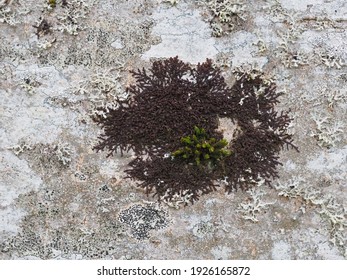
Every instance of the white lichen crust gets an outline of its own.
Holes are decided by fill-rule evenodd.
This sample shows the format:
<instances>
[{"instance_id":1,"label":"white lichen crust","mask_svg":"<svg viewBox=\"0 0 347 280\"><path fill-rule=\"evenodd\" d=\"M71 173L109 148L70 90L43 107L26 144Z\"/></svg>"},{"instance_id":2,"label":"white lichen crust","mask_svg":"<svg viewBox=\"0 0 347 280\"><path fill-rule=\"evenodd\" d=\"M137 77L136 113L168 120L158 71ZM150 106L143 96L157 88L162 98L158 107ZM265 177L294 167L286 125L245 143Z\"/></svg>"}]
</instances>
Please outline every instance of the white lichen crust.
<instances>
[{"instance_id":1,"label":"white lichen crust","mask_svg":"<svg viewBox=\"0 0 347 280\"><path fill-rule=\"evenodd\" d=\"M186 190L181 192L180 194L175 193L177 194L171 195L169 194L169 190L167 190L163 197L162 196L161 201L169 207L171 208L180 209L183 205L183 207L188 205L191 201L191 198L193 194Z\"/></svg>"},{"instance_id":2,"label":"white lichen crust","mask_svg":"<svg viewBox=\"0 0 347 280\"><path fill-rule=\"evenodd\" d=\"M123 88L120 82L120 76L118 71L111 71L115 69L110 69L112 70L102 72L98 72L94 74L88 79L84 81L80 82L78 86L72 90L76 95L80 95L87 98L89 102L90 106L90 115L97 115L101 116L105 118L107 113L109 109L116 109L119 105L118 100L124 100L128 98L128 94Z\"/></svg>"},{"instance_id":3,"label":"white lichen crust","mask_svg":"<svg viewBox=\"0 0 347 280\"><path fill-rule=\"evenodd\" d=\"M212 35L216 37L220 37L229 33L234 30L236 26L241 24L242 22L246 20L246 6L245 1L239 0L208 0L204 1L198 1L199 4L207 7L211 14L211 23Z\"/></svg>"},{"instance_id":4,"label":"white lichen crust","mask_svg":"<svg viewBox=\"0 0 347 280\"><path fill-rule=\"evenodd\" d=\"M342 140L344 129L343 131L344 126L343 125L339 120L335 120L332 122L330 116L329 118L328 116L315 112L311 114L314 121L316 125L316 129L311 134L312 137L316 138L317 142L318 142L319 146L329 148L336 146L337 143Z\"/></svg>"},{"instance_id":5,"label":"white lichen crust","mask_svg":"<svg viewBox=\"0 0 347 280\"><path fill-rule=\"evenodd\" d=\"M261 189L256 187L256 188L248 190L247 192L250 196L248 200L248 201L240 203L237 209L238 212L241 213L243 219L252 221L253 223L259 222L258 216L264 212L265 210L269 209L269 205L273 205L275 203L273 202L266 202L262 200L265 194L265 192Z\"/></svg>"},{"instance_id":6,"label":"white lichen crust","mask_svg":"<svg viewBox=\"0 0 347 280\"><path fill-rule=\"evenodd\" d=\"M329 240L333 245L338 247L343 255L347 258L347 252L346 248L347 240L346 236L347 228L347 211L342 205L337 202L335 198L330 195L324 193L311 185L304 178L297 176L299 177L294 177L285 183L279 183L275 188L279 191L278 195L290 198L298 198L303 199L306 204L311 204L315 206L317 211L326 222L329 228L330 236ZM304 211L305 207L300 209Z\"/></svg>"}]
</instances>

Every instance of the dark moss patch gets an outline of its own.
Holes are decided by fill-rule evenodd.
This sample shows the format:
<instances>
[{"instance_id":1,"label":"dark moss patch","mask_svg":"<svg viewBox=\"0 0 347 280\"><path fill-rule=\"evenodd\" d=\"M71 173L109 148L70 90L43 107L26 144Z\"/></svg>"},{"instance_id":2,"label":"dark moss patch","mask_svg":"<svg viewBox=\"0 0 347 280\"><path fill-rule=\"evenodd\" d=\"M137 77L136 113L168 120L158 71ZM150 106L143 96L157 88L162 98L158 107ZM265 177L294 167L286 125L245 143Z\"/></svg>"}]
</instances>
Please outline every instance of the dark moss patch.
<instances>
[{"instance_id":1,"label":"dark moss patch","mask_svg":"<svg viewBox=\"0 0 347 280\"><path fill-rule=\"evenodd\" d=\"M32 26L37 29L36 30L35 34L37 35L38 39L39 38L44 35L51 33L52 29L51 30L52 26L46 19L40 19L40 23L36 26Z\"/></svg>"},{"instance_id":2,"label":"dark moss patch","mask_svg":"<svg viewBox=\"0 0 347 280\"><path fill-rule=\"evenodd\" d=\"M286 112L276 113L274 106L279 100L280 93L276 93L276 85L264 79L260 73L236 73L238 78L232 87L227 86L219 68L212 66L212 61L207 59L205 63L198 64L195 68L175 57L154 63L149 70L143 69L133 73L137 83L127 89L131 96L127 101L118 100L119 108L105 110L106 118L97 115L94 119L104 129L104 133L99 137L100 141L95 150L108 150L110 156L117 152L122 153L131 149L135 152L136 158L130 164L130 169L126 171L131 178L141 181L140 185L146 190L147 194L152 193L160 199L164 194L169 196L190 192L192 201L197 200L201 196L217 189L216 179L225 179L227 192L240 188L247 189L263 178L270 185L271 179L277 177L278 154L284 145L297 149L292 143L292 137L286 130L291 120ZM213 169L203 165L195 165L182 160L177 160L171 153L181 148L181 138L191 134L195 127L203 128L207 135L221 142L224 135L218 130L219 118L230 118L238 127L227 148L232 152L219 161Z\"/></svg>"}]
</instances>

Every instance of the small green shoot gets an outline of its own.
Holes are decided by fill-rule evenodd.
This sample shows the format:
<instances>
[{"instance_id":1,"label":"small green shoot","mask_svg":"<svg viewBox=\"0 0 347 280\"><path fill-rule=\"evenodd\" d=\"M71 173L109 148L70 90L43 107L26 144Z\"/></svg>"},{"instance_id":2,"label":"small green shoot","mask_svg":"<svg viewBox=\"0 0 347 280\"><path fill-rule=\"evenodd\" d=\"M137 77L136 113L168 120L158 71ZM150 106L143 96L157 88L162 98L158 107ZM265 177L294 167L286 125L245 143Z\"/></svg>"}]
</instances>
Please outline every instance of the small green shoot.
<instances>
[{"instance_id":1,"label":"small green shoot","mask_svg":"<svg viewBox=\"0 0 347 280\"><path fill-rule=\"evenodd\" d=\"M181 143L183 146L179 149L173 152L172 155L175 158L181 158L190 162L194 163L198 166L201 164L206 164L209 166L213 166L219 161L227 156L231 155L231 151L224 149L228 144L227 140L224 139L218 140L215 138L209 138L204 128L200 128L194 125L194 130L192 135L187 136L181 138Z\"/></svg>"},{"instance_id":2,"label":"small green shoot","mask_svg":"<svg viewBox=\"0 0 347 280\"><path fill-rule=\"evenodd\" d=\"M48 4L49 4L51 8L55 8L56 6L56 0L48 0Z\"/></svg>"}]
</instances>

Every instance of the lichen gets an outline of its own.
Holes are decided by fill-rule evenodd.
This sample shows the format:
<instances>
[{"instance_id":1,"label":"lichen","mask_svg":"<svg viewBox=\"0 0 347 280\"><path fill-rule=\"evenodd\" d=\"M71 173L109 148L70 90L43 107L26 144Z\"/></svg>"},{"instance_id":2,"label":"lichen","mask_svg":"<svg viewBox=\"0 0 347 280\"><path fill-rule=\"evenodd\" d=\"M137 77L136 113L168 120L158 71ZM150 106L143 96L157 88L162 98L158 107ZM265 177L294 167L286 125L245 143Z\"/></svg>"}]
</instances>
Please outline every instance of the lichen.
<instances>
[{"instance_id":1,"label":"lichen","mask_svg":"<svg viewBox=\"0 0 347 280\"><path fill-rule=\"evenodd\" d=\"M316 138L317 141L319 146L329 148L334 147L338 142L342 140L343 134L343 127L342 123L338 120L333 120L335 121L331 122L331 117L328 116L321 113L315 112L311 114L311 115L316 125L316 129L315 130L311 132L311 136L315 138Z\"/></svg>"},{"instance_id":2,"label":"lichen","mask_svg":"<svg viewBox=\"0 0 347 280\"><path fill-rule=\"evenodd\" d=\"M129 226L131 230L131 234L135 239L141 240L148 239L150 236L149 232L153 230L158 230L167 227L169 223L168 217L166 212L158 207L156 204L148 204L144 205L136 204L129 208L120 212L119 217L120 222Z\"/></svg>"},{"instance_id":3,"label":"lichen","mask_svg":"<svg viewBox=\"0 0 347 280\"><path fill-rule=\"evenodd\" d=\"M72 151L68 143L59 143L58 144L54 146L53 150L55 155L56 156L58 161L64 166L68 166L71 162L71 157Z\"/></svg>"},{"instance_id":4,"label":"lichen","mask_svg":"<svg viewBox=\"0 0 347 280\"><path fill-rule=\"evenodd\" d=\"M127 100L128 95L123 88L120 82L120 76L118 71L105 70L102 72L98 72L92 75L86 80L80 82L77 87L72 89L75 95L80 96L88 101L89 106L88 113L92 116L94 115L106 118L106 113L111 109L117 109L119 105L118 104L117 100Z\"/></svg>"},{"instance_id":5,"label":"lichen","mask_svg":"<svg viewBox=\"0 0 347 280\"><path fill-rule=\"evenodd\" d=\"M19 155L25 151L29 151L33 149L32 145L27 143L24 141L20 141L20 143L10 148L13 152L14 154L18 156Z\"/></svg>"},{"instance_id":6,"label":"lichen","mask_svg":"<svg viewBox=\"0 0 347 280\"><path fill-rule=\"evenodd\" d=\"M160 200L170 208L179 209L183 206L185 206L189 204L190 203L192 199L192 195L193 195L189 190L185 190L180 193L174 193L172 196L172 190L168 189L164 195L162 196Z\"/></svg>"},{"instance_id":7,"label":"lichen","mask_svg":"<svg viewBox=\"0 0 347 280\"><path fill-rule=\"evenodd\" d=\"M337 55L329 52L327 50L323 51L320 51L318 50L314 52L317 57L318 63L321 62L319 63L323 64L329 68L341 69L343 67L347 65L346 61L340 56Z\"/></svg>"},{"instance_id":8,"label":"lichen","mask_svg":"<svg viewBox=\"0 0 347 280\"><path fill-rule=\"evenodd\" d=\"M279 195L290 198L298 198L303 199L306 204L311 204L316 206L316 210L326 222L328 224L330 236L330 241L333 245L338 247L342 254L347 257L346 243L347 217L347 210L340 204L330 194L324 194L301 177L297 176L292 178L286 183L279 182L275 187L279 192Z\"/></svg>"},{"instance_id":9,"label":"lichen","mask_svg":"<svg viewBox=\"0 0 347 280\"><path fill-rule=\"evenodd\" d=\"M176 6L179 2L179 0L164 0L161 2L166 3L168 3L172 6Z\"/></svg>"},{"instance_id":10,"label":"lichen","mask_svg":"<svg viewBox=\"0 0 347 280\"><path fill-rule=\"evenodd\" d=\"M337 108L341 107L347 100L346 89L342 88L333 88L329 85L323 85L319 84L317 85L313 85L310 89L300 92L299 95L300 98L297 98L295 93L291 97L296 103L299 102L302 104L308 105L312 108L315 108L311 115L313 118L318 120L324 116L333 119L339 119L333 115ZM323 114L324 111L327 114Z\"/></svg>"},{"instance_id":11,"label":"lichen","mask_svg":"<svg viewBox=\"0 0 347 280\"><path fill-rule=\"evenodd\" d=\"M65 32L71 35L78 35L80 31L84 30L85 28L84 22L92 8L95 4L97 0L69 0L66 5L64 5L58 9L55 5L55 1L46 3L46 8L51 11L51 12L55 17L57 21L57 25L51 28L54 30L57 30L63 32ZM54 6L51 5L54 2Z\"/></svg>"},{"instance_id":12,"label":"lichen","mask_svg":"<svg viewBox=\"0 0 347 280\"><path fill-rule=\"evenodd\" d=\"M258 189L251 189L246 192L250 195L250 197L247 202L243 202L239 204L237 211L241 213L243 219L252 221L253 222L259 222L258 217L259 214L263 212L269 208L268 206L274 204L274 202L266 202L262 201L262 199L265 194L264 190ZM261 183L257 183L260 184L261 186Z\"/></svg>"},{"instance_id":13,"label":"lichen","mask_svg":"<svg viewBox=\"0 0 347 280\"><path fill-rule=\"evenodd\" d=\"M36 88L41 85L36 79L35 77L27 77L23 79L19 85L22 88L30 95L34 95L36 91Z\"/></svg>"},{"instance_id":14,"label":"lichen","mask_svg":"<svg viewBox=\"0 0 347 280\"><path fill-rule=\"evenodd\" d=\"M201 5L207 7L211 14L211 18L210 23L212 31L212 35L216 37L220 37L224 35L228 34L234 30L236 26L238 26L246 20L246 5L244 1L240 0L209 0L205 1L197 1Z\"/></svg>"},{"instance_id":15,"label":"lichen","mask_svg":"<svg viewBox=\"0 0 347 280\"><path fill-rule=\"evenodd\" d=\"M258 50L257 55L262 55L266 54L266 53L268 50L268 48L264 40L258 35L257 41L252 44L253 45L258 47Z\"/></svg>"},{"instance_id":16,"label":"lichen","mask_svg":"<svg viewBox=\"0 0 347 280\"><path fill-rule=\"evenodd\" d=\"M192 230L193 235L199 238L211 238L213 234L216 230L217 229L215 225L212 223L208 221L202 221L196 224L195 224Z\"/></svg>"},{"instance_id":17,"label":"lichen","mask_svg":"<svg viewBox=\"0 0 347 280\"><path fill-rule=\"evenodd\" d=\"M14 26L22 22L18 18L18 8L15 2L11 1L12 2L6 3L9 1L4 1L0 3L0 23L6 23L10 25L10 26Z\"/></svg>"},{"instance_id":18,"label":"lichen","mask_svg":"<svg viewBox=\"0 0 347 280\"><path fill-rule=\"evenodd\" d=\"M61 167L65 168L70 166L72 160L72 156L73 152L71 146L67 143L61 142L50 144L41 144L43 143L29 144L22 140L19 144L12 147L11 148L16 155L19 155L23 153L27 153L27 157L32 158L38 159L38 163L46 168ZM30 151L29 153L26 152Z\"/></svg>"}]
</instances>

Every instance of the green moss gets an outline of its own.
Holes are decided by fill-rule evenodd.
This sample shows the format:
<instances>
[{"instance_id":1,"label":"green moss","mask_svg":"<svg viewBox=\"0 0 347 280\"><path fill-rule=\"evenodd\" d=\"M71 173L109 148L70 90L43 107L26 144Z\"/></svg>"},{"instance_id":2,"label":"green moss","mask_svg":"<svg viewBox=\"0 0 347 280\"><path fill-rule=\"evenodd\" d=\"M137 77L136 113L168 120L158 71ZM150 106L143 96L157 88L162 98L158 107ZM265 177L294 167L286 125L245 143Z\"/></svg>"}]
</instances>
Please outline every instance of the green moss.
<instances>
[{"instance_id":1,"label":"green moss","mask_svg":"<svg viewBox=\"0 0 347 280\"><path fill-rule=\"evenodd\" d=\"M48 0L49 5L53 8L57 7L56 6L56 0Z\"/></svg>"},{"instance_id":2,"label":"green moss","mask_svg":"<svg viewBox=\"0 0 347 280\"><path fill-rule=\"evenodd\" d=\"M209 138L204 128L200 128L196 126L194 126L193 134L181 138L182 147L172 153L173 158L180 158L185 160L190 163L194 163L199 166L201 164L207 165L213 167L217 162L230 155L231 155L231 151L224 149L228 144L227 140L224 139L218 140L215 138Z\"/></svg>"}]
</instances>

